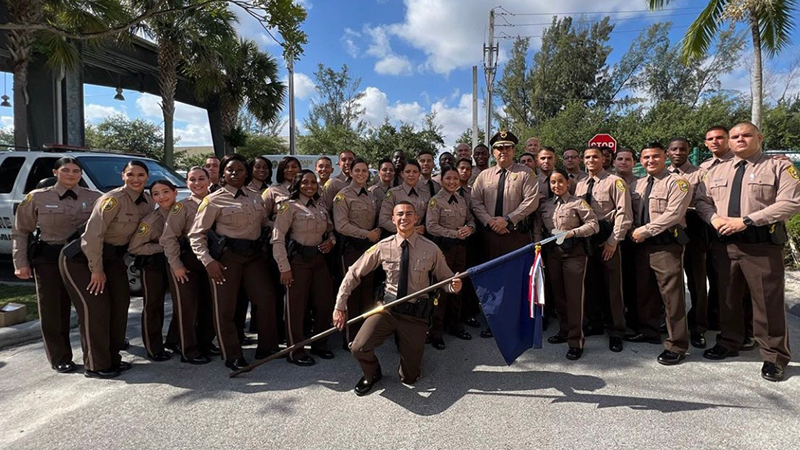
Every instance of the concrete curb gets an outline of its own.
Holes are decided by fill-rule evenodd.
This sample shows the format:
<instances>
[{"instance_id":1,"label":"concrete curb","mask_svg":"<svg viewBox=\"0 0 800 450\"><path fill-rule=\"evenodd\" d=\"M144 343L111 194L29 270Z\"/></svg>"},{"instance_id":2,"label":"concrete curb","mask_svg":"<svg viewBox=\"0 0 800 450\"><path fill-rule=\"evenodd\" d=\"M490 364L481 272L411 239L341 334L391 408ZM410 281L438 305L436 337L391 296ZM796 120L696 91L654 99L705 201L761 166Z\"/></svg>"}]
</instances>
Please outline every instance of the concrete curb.
<instances>
[{"instance_id":1,"label":"concrete curb","mask_svg":"<svg viewBox=\"0 0 800 450\"><path fill-rule=\"evenodd\" d=\"M41 333L40 320L35 320L11 326L0 328L0 349L15 346L32 341L42 339ZM78 316L73 310L70 319L70 329L76 328L78 324Z\"/></svg>"}]
</instances>

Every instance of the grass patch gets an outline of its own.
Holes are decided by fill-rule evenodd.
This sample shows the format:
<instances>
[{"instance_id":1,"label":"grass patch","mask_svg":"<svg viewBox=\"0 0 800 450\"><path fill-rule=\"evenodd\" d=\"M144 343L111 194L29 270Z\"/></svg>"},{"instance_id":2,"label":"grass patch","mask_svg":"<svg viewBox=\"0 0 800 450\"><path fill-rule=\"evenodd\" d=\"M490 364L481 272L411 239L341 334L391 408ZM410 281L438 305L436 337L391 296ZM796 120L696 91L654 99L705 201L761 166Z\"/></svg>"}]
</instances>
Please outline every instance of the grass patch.
<instances>
[{"instance_id":1,"label":"grass patch","mask_svg":"<svg viewBox=\"0 0 800 450\"><path fill-rule=\"evenodd\" d=\"M0 283L0 304L9 303L21 303L26 305L26 321L36 320L39 319L38 306L35 287L33 285L29 286L13 285L4 284Z\"/></svg>"}]
</instances>

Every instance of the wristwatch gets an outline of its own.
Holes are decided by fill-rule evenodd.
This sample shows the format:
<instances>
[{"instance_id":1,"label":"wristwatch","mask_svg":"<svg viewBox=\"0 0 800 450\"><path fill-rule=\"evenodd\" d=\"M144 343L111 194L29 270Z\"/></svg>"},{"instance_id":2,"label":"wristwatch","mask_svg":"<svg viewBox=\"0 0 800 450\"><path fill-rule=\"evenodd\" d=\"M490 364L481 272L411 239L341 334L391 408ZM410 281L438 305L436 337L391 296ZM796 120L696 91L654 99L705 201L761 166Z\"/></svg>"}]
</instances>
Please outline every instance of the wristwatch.
<instances>
[{"instance_id":1,"label":"wristwatch","mask_svg":"<svg viewBox=\"0 0 800 450\"><path fill-rule=\"evenodd\" d=\"M507 221L509 225L513 225L513 223L512 223L509 215L505 215L503 218Z\"/></svg>"},{"instance_id":2,"label":"wristwatch","mask_svg":"<svg viewBox=\"0 0 800 450\"><path fill-rule=\"evenodd\" d=\"M747 216L746 215L743 219L743 222L746 226L750 227L751 226L755 226L755 224L752 219Z\"/></svg>"}]
</instances>

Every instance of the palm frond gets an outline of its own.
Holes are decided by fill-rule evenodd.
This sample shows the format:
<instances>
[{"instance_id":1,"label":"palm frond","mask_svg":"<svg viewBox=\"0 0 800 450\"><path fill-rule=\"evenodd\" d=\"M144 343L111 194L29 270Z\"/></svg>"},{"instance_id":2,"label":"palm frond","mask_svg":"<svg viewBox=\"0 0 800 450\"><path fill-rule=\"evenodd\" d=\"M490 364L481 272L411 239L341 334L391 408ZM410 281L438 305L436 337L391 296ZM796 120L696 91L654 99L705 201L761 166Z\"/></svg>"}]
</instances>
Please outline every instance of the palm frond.
<instances>
[{"instance_id":1,"label":"palm frond","mask_svg":"<svg viewBox=\"0 0 800 450\"><path fill-rule=\"evenodd\" d=\"M797 4L796 0L774 0L759 2L756 8L757 19L759 26L762 46L767 52L770 57L774 56L791 43L791 34L795 26L794 17Z\"/></svg>"},{"instance_id":2,"label":"palm frond","mask_svg":"<svg viewBox=\"0 0 800 450\"><path fill-rule=\"evenodd\" d=\"M727 0L710 0L706 7L689 27L682 41L682 56L685 61L697 57L701 57L707 53L715 36L718 31Z\"/></svg>"}]
</instances>

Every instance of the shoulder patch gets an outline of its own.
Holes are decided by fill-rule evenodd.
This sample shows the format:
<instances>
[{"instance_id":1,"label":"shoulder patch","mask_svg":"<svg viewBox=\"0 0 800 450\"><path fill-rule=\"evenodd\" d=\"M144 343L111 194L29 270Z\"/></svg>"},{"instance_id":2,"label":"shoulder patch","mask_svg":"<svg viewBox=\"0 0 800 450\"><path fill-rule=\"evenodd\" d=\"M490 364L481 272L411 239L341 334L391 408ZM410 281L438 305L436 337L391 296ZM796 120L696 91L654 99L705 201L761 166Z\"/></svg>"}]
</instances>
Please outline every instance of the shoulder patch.
<instances>
[{"instance_id":1,"label":"shoulder patch","mask_svg":"<svg viewBox=\"0 0 800 450\"><path fill-rule=\"evenodd\" d=\"M792 164L791 163L787 169L787 171L792 178L796 180L800 180L800 173L796 167Z\"/></svg>"},{"instance_id":2,"label":"shoulder patch","mask_svg":"<svg viewBox=\"0 0 800 450\"><path fill-rule=\"evenodd\" d=\"M179 214L182 210L184 206L182 203L178 202L179 203L174 204L170 212L171 214L175 215Z\"/></svg>"},{"instance_id":3,"label":"shoulder patch","mask_svg":"<svg viewBox=\"0 0 800 450\"><path fill-rule=\"evenodd\" d=\"M109 212L116 208L118 204L118 200L113 197L109 197L103 202L102 207L102 211L105 212Z\"/></svg>"},{"instance_id":4,"label":"shoulder patch","mask_svg":"<svg viewBox=\"0 0 800 450\"><path fill-rule=\"evenodd\" d=\"M367 249L365 253L369 254L375 251L377 247L377 244L374 244L374 245Z\"/></svg>"},{"instance_id":5,"label":"shoulder patch","mask_svg":"<svg viewBox=\"0 0 800 450\"><path fill-rule=\"evenodd\" d=\"M517 180L518 176L518 173L515 172L511 174L512 181L513 180Z\"/></svg>"},{"instance_id":6,"label":"shoulder patch","mask_svg":"<svg viewBox=\"0 0 800 450\"><path fill-rule=\"evenodd\" d=\"M626 189L625 183L622 179L618 179L615 184L617 190L624 193L625 192L626 192L627 187Z\"/></svg>"},{"instance_id":7,"label":"shoulder patch","mask_svg":"<svg viewBox=\"0 0 800 450\"><path fill-rule=\"evenodd\" d=\"M137 233L135 233L139 236L143 236L150 232L150 226L145 222L141 222L138 228L137 229Z\"/></svg>"},{"instance_id":8,"label":"shoulder patch","mask_svg":"<svg viewBox=\"0 0 800 450\"><path fill-rule=\"evenodd\" d=\"M437 204L437 200L435 198L431 198L429 202L428 207L429 209L434 208L435 208Z\"/></svg>"},{"instance_id":9,"label":"shoulder patch","mask_svg":"<svg viewBox=\"0 0 800 450\"><path fill-rule=\"evenodd\" d=\"M284 202L282 202L278 204L277 210L277 214L282 214L288 210L288 205Z\"/></svg>"},{"instance_id":10,"label":"shoulder patch","mask_svg":"<svg viewBox=\"0 0 800 450\"><path fill-rule=\"evenodd\" d=\"M587 209L592 209L591 205L584 199L581 199L581 205Z\"/></svg>"},{"instance_id":11,"label":"shoulder patch","mask_svg":"<svg viewBox=\"0 0 800 450\"><path fill-rule=\"evenodd\" d=\"M198 208L198 212L202 212L208 205L209 204L208 197L204 197Z\"/></svg>"},{"instance_id":12,"label":"shoulder patch","mask_svg":"<svg viewBox=\"0 0 800 450\"><path fill-rule=\"evenodd\" d=\"M387 199L392 197L393 195L393 194L391 190L392 189L388 190L387 191L385 195L385 199L386 197Z\"/></svg>"},{"instance_id":13,"label":"shoulder patch","mask_svg":"<svg viewBox=\"0 0 800 450\"><path fill-rule=\"evenodd\" d=\"M19 207L22 207L30 203L32 199L32 194L30 193L28 193L19 205Z\"/></svg>"},{"instance_id":14,"label":"shoulder patch","mask_svg":"<svg viewBox=\"0 0 800 450\"><path fill-rule=\"evenodd\" d=\"M331 179L330 178L324 183L323 188L324 189L325 189L329 187L331 183Z\"/></svg>"},{"instance_id":15,"label":"shoulder patch","mask_svg":"<svg viewBox=\"0 0 800 450\"><path fill-rule=\"evenodd\" d=\"M687 181L683 179L678 179L676 182L679 188L682 192L688 192L689 188L689 185Z\"/></svg>"},{"instance_id":16,"label":"shoulder patch","mask_svg":"<svg viewBox=\"0 0 800 450\"><path fill-rule=\"evenodd\" d=\"M701 181L705 183L708 180L709 176L709 172L705 172L701 180Z\"/></svg>"},{"instance_id":17,"label":"shoulder patch","mask_svg":"<svg viewBox=\"0 0 800 450\"><path fill-rule=\"evenodd\" d=\"M344 200L344 194L340 192L334 197L334 203L337 204L341 203L342 200Z\"/></svg>"}]
</instances>

